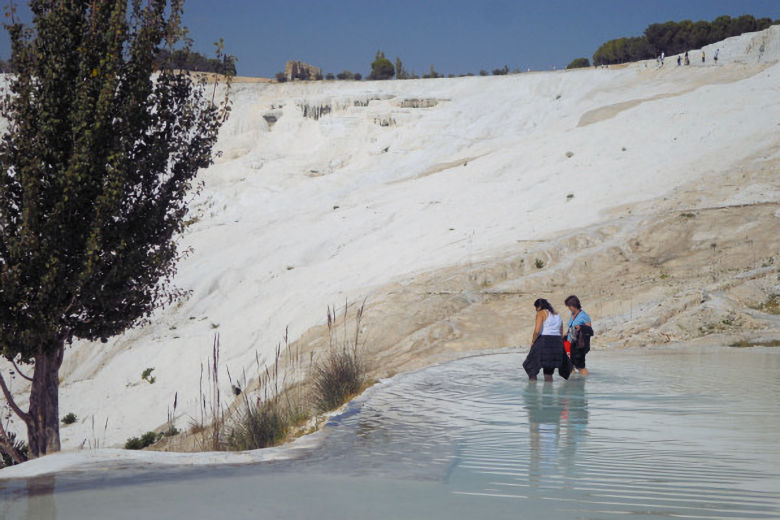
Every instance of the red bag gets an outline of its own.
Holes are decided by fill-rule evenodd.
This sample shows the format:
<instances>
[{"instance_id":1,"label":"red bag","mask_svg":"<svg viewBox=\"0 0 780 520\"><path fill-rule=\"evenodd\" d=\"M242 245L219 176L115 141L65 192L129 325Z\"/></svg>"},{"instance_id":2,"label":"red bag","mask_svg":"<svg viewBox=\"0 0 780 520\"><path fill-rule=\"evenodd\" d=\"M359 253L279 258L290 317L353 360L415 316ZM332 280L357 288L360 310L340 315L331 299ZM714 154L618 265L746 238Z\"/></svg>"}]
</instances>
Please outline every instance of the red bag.
<instances>
[{"instance_id":1,"label":"red bag","mask_svg":"<svg viewBox=\"0 0 780 520\"><path fill-rule=\"evenodd\" d=\"M566 353L569 355L571 354L571 344L569 340L564 340L564 345Z\"/></svg>"}]
</instances>

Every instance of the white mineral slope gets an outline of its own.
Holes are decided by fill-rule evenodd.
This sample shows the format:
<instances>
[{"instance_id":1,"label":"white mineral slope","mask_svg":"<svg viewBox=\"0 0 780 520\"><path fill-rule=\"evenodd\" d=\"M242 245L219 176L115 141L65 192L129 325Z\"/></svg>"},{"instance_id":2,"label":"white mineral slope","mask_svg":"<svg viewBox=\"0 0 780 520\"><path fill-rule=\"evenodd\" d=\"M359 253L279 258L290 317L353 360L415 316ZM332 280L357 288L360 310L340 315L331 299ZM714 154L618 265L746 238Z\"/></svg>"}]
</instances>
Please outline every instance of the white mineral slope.
<instances>
[{"instance_id":1,"label":"white mineral slope","mask_svg":"<svg viewBox=\"0 0 780 520\"><path fill-rule=\"evenodd\" d=\"M652 61L615 69L594 69L451 79L371 82L323 82L275 84L237 84L233 90L234 109L217 145L224 155L200 176L206 187L192 205L193 221L181 244L194 252L180 264L176 285L192 292L188 299L158 314L153 324L129 332L104 344L80 342L68 349L62 372L60 413L75 412L79 422L61 429L64 450L85 446L120 447L127 438L161 426L178 392L177 427L186 428L189 418L198 418L199 379L216 331L221 335L223 364L234 374L255 374L255 355L268 362L288 325L292 340L324 320L326 305L369 296L374 288L429 270L460 265L497 256L520 241L543 240L565 230L600 223L611 208L673 195L675 187L696 182L706 191L709 178L757 154L777 158L780 111L780 26L761 32L720 42L720 65L705 64L678 68L671 58L660 71ZM742 186L733 194L736 202L777 202L780 188L776 185ZM17 377L13 388L24 406L26 386ZM155 384L140 380L145 368L154 368ZM303 116L305 110L331 110L317 119ZM230 393L225 372L223 393ZM263 116L277 117L272 127Z\"/></svg>"}]
</instances>

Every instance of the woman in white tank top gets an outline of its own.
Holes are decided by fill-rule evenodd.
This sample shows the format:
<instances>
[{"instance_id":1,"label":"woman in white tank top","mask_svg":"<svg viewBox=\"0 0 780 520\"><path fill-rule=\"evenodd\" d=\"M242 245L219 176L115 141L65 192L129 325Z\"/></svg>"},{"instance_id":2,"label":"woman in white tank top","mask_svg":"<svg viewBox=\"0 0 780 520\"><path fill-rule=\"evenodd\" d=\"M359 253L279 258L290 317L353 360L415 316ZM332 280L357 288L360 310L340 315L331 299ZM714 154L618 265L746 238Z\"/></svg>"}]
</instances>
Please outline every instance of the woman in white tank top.
<instances>
[{"instance_id":1,"label":"woman in white tank top","mask_svg":"<svg viewBox=\"0 0 780 520\"><path fill-rule=\"evenodd\" d=\"M557 367L560 376L568 379L572 369L571 361L565 351L562 338L563 332L563 322L549 302L545 299L538 299L533 303L537 312L532 340L532 345L527 357L523 364L530 380L536 380L539 370L543 368L545 381L552 381L552 375Z\"/></svg>"},{"instance_id":2,"label":"woman in white tank top","mask_svg":"<svg viewBox=\"0 0 780 520\"><path fill-rule=\"evenodd\" d=\"M558 314L554 314L547 310L538 311L538 316L546 312L547 315L542 324L542 329L539 335L546 336L562 336L562 320Z\"/></svg>"}]
</instances>

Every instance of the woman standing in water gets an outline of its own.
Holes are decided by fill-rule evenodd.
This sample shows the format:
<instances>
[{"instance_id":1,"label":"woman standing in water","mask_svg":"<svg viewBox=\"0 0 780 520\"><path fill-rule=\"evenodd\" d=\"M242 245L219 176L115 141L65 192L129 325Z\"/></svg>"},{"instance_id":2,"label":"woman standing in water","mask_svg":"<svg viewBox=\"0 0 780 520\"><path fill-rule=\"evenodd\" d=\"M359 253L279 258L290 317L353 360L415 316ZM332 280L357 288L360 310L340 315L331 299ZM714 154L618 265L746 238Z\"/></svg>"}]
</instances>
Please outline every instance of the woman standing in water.
<instances>
[{"instance_id":1,"label":"woman standing in water","mask_svg":"<svg viewBox=\"0 0 780 520\"><path fill-rule=\"evenodd\" d=\"M539 370L543 369L545 381L552 381L552 376L556 367L561 377L568 379L572 369L570 360L565 351L562 339L563 329L563 324L561 319L549 302L545 299L538 299L533 303L537 312L532 340L532 346L523 364L530 380L536 380Z\"/></svg>"},{"instance_id":2,"label":"woman standing in water","mask_svg":"<svg viewBox=\"0 0 780 520\"><path fill-rule=\"evenodd\" d=\"M571 344L571 362L581 375L588 376L588 370L586 369L585 358L590 349L590 338L593 334L591 319L589 315L583 310L579 298L574 295L567 297L564 303L570 311L571 315L568 321L568 340Z\"/></svg>"}]
</instances>

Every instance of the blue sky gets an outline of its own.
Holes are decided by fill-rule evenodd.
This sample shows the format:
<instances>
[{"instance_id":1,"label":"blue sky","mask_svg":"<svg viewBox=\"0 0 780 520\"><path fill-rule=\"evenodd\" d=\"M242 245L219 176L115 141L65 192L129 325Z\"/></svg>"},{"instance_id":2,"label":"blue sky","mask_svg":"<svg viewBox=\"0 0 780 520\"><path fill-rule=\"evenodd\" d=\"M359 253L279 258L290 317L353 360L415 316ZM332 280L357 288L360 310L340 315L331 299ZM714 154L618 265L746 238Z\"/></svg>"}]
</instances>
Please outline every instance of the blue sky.
<instances>
[{"instance_id":1,"label":"blue sky","mask_svg":"<svg viewBox=\"0 0 780 520\"><path fill-rule=\"evenodd\" d=\"M438 72L456 74L500 67L542 69L564 66L575 57L590 56L602 42L615 37L640 35L649 23L684 19L711 20L722 14L733 16L744 14L780 19L780 0L550 0L544 1L504 0L430 0L424 1L390 0L188 0L185 6L185 22L196 42L196 49L207 54L213 53L212 43L221 37L225 39L227 50L239 58L239 74L269 76L283 69L286 59L300 59L334 73L346 69L366 75L377 49L382 49L392 61L399 55L408 69L424 74L433 63ZM0 56L7 57L10 51L6 35L0 41Z\"/></svg>"}]
</instances>

